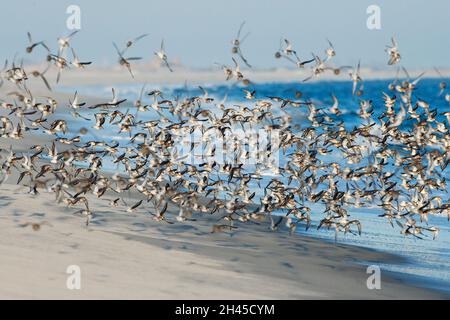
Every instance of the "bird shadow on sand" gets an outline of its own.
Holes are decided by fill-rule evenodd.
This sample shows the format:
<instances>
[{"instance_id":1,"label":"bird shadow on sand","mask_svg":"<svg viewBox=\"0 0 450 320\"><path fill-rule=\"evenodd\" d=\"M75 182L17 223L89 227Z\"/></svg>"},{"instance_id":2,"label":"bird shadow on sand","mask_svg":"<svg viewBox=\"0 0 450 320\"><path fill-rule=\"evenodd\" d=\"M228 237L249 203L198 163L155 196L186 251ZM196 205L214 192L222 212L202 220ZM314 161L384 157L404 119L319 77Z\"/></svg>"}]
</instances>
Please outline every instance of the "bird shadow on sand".
<instances>
[{"instance_id":1,"label":"bird shadow on sand","mask_svg":"<svg viewBox=\"0 0 450 320\"><path fill-rule=\"evenodd\" d=\"M29 214L29 217L37 217L42 218L40 217L45 217L46 214L41 212L37 212Z\"/></svg>"},{"instance_id":2,"label":"bird shadow on sand","mask_svg":"<svg viewBox=\"0 0 450 320\"><path fill-rule=\"evenodd\" d=\"M169 228L165 226L161 226L157 228L158 231L167 236L175 235L185 233L197 235L203 235L206 233L201 231L198 227L191 225L183 223L178 223L170 226L170 228Z\"/></svg>"},{"instance_id":3,"label":"bird shadow on sand","mask_svg":"<svg viewBox=\"0 0 450 320\"><path fill-rule=\"evenodd\" d=\"M12 197L4 196L0 196L0 208L4 208L7 207L11 204L14 199Z\"/></svg>"}]
</instances>

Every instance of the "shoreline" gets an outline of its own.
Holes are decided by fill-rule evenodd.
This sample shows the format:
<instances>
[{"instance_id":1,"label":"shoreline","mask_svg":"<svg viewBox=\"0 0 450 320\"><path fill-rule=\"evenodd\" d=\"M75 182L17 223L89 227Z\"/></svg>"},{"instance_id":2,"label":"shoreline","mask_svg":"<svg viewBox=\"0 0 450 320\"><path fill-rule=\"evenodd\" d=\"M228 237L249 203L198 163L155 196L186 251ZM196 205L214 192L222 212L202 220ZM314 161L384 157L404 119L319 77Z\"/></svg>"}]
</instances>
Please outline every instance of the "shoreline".
<instances>
[{"instance_id":1,"label":"shoreline","mask_svg":"<svg viewBox=\"0 0 450 320\"><path fill-rule=\"evenodd\" d=\"M431 290L450 296L450 289L448 286L448 281L444 284L442 284L442 279L418 274L406 273L395 270L387 270L382 268L382 272L390 277L399 281L407 285L411 285L418 288L422 288ZM366 250L372 250L373 252L385 254L389 255L390 260L387 262L383 262L383 264L387 264L398 267L404 267L413 265L417 262L411 257L395 252L391 252L381 249L354 243L353 244L346 242L341 242L342 245L360 248ZM333 240L304 232L300 232L302 236L310 237L327 243L331 245L335 243ZM370 261L355 261L356 264L365 265L372 262Z\"/></svg>"},{"instance_id":2,"label":"shoreline","mask_svg":"<svg viewBox=\"0 0 450 320\"><path fill-rule=\"evenodd\" d=\"M77 207L68 209L62 204L56 204L53 195L43 192L38 196L29 195L17 185L3 184L1 188L0 205L3 209L0 219L2 234L0 254L5 257L5 267L0 275L0 281L5 285L0 291L0 297L19 298L124 298L227 299L263 299L312 299L317 298L356 299L448 299L449 293L419 287L396 277L396 272L382 271L382 290L368 290L366 286L367 273L361 261L377 262L404 261L404 257L353 245L331 244L324 240L295 233L291 238L285 228L279 232L271 232L266 225L242 225L232 234L211 234L210 230L217 217L197 216L197 222L170 225L153 221L150 216L151 208L137 214L128 214L108 206L105 199L92 199L95 217L89 227L83 227L84 219L73 215ZM65 287L67 265L78 263L87 275L87 289L76 292ZM25 140L0 139L0 147L4 148L11 143L14 150L25 150L32 144L45 143L48 139L27 134ZM42 226L41 231L33 231L30 226L21 229L21 223L48 221L52 226ZM52 93L60 102L69 100L70 94ZM54 117L68 109L61 105ZM83 97L89 104L100 99ZM175 214L176 208L169 208L170 215ZM40 285L30 291L30 287Z\"/></svg>"}]
</instances>

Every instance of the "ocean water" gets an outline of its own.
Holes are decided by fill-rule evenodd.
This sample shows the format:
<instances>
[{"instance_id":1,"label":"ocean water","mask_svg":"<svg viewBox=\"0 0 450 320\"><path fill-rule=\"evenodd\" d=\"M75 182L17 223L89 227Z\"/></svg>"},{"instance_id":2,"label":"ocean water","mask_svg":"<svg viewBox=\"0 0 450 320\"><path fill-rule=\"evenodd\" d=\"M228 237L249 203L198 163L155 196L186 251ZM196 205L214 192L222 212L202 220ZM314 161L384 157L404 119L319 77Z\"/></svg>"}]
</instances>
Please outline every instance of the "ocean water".
<instances>
[{"instance_id":1,"label":"ocean water","mask_svg":"<svg viewBox=\"0 0 450 320\"><path fill-rule=\"evenodd\" d=\"M361 220L363 227L362 235L339 234L337 242L370 248L399 255L406 258L406 263L379 264L381 269L399 273L405 276L417 276L424 280L423 285L450 292L450 222L444 216L430 216L429 225L437 226L440 230L437 240L425 236L422 240L412 237L406 237L400 233L400 229L397 225L391 226L387 220L378 216L382 211L374 205L373 207L348 208L351 218ZM256 99L264 99L270 96L279 96L296 100L295 95L299 90L302 94L302 98L314 102L317 108L330 107L333 103L331 96L333 93L339 100L339 107L346 127L350 129L362 122L358 114L360 98L351 95L352 83L345 81L322 81L313 83L266 83L252 84L249 88L256 90ZM444 94L438 96L440 79L421 79L414 93L415 97L430 102L430 109L437 108L438 113L450 110L450 104L445 101ZM125 147L129 137L117 134L117 129L113 130L107 127L103 130L97 131L91 129L94 123L87 125L85 120L66 115L71 132L68 136L72 136L82 127L89 127L89 132L83 139L92 140L118 141ZM226 96L225 105L242 104L253 106L254 102L245 99L242 86L224 85L206 85L202 85L216 101L222 101ZM374 107L374 118L385 110L382 92L392 95L387 86L393 80L373 80L364 82L364 99L372 99ZM182 85L154 85L146 84L146 92L157 89L162 91L165 99L180 97L203 95L202 91L197 87L186 87ZM335 234L333 230L320 229L314 228L324 216L322 213L324 209L321 205L311 205L313 227L306 232L300 225L297 231L298 233L335 242ZM65 87L61 90L72 94L76 90L83 95L104 97L106 102L111 99L111 86L78 86L76 87ZM120 98L126 98L131 102L138 99L143 84L134 85L118 85L114 87ZM308 125L307 108L297 108L288 107L284 109L292 118L292 124ZM155 111L139 114L139 120L155 120L159 118ZM79 113L91 119L96 110L81 109ZM327 154L325 160L342 163L342 159L332 154ZM106 160L103 167L112 171L119 169ZM132 105L127 102L121 107L121 111L133 110ZM272 178L269 173L261 182L264 186ZM445 202L449 197L449 191L440 193ZM261 189L253 184L254 190L260 195ZM281 167L285 162L285 158L282 154L280 161ZM445 171L445 176L450 180L449 174ZM445 120L438 115L440 122ZM446 79L448 84L450 79Z\"/></svg>"}]
</instances>

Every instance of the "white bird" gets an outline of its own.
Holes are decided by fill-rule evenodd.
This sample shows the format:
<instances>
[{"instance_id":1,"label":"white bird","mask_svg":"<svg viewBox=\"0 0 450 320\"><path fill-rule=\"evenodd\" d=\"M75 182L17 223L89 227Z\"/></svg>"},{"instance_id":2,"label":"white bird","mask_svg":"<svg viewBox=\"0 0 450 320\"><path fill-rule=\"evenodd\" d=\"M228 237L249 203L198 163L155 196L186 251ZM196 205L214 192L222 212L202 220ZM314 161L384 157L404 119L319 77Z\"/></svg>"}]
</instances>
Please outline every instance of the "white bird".
<instances>
[{"instance_id":1,"label":"white bird","mask_svg":"<svg viewBox=\"0 0 450 320\"><path fill-rule=\"evenodd\" d=\"M392 45L390 46L386 46L386 52L388 53L389 57L388 65L392 65L396 64L400 61L401 57L401 56L398 50L398 46L396 41L394 37L391 38Z\"/></svg>"},{"instance_id":2,"label":"white bird","mask_svg":"<svg viewBox=\"0 0 450 320\"><path fill-rule=\"evenodd\" d=\"M57 40L59 45L58 54L59 56L66 48L70 47L70 42L69 42L74 35L79 31L77 30L75 30L67 36L58 38Z\"/></svg>"},{"instance_id":3,"label":"white bird","mask_svg":"<svg viewBox=\"0 0 450 320\"><path fill-rule=\"evenodd\" d=\"M161 60L162 63L166 65L170 72L174 72L173 71L170 66L167 59L168 59L164 49L164 40L161 41L161 46L159 51L153 53Z\"/></svg>"}]
</instances>

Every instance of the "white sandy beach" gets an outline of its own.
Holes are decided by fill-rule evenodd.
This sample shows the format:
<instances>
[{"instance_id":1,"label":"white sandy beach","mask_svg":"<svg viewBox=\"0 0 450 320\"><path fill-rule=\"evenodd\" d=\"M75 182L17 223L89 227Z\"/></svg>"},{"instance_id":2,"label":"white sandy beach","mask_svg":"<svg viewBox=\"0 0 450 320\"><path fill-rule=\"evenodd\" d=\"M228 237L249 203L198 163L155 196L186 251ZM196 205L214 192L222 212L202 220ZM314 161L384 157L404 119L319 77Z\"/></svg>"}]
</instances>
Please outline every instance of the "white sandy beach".
<instances>
[{"instance_id":1,"label":"white sandy beach","mask_svg":"<svg viewBox=\"0 0 450 320\"><path fill-rule=\"evenodd\" d=\"M382 290L369 290L366 285L368 265L400 258L370 250L330 243L294 234L290 236L285 229L272 233L265 224L245 224L232 233L211 234L211 226L217 221L217 217L196 216L197 221L169 224L152 220L150 215L152 208L141 207L136 213L126 213L124 208L111 208L107 199L89 198L95 216L89 226L85 227L85 219L73 214L78 208L70 208L56 202L54 194L43 191L37 196L29 195L27 187L15 185L16 177L12 177L0 186L0 298L7 299L96 299L304 299L330 298L345 299L424 299L447 298L444 294L426 289L417 288L398 279L392 274L382 273ZM110 84L127 82L129 78L125 71L114 77L105 70L96 70L81 78L80 73L63 74L64 85ZM199 82L214 79L209 73L178 74L175 81L164 71L148 71L143 78L138 71L136 80L150 83L194 81ZM29 145L46 142L45 137L31 137L28 132L25 141L0 138L0 148L8 149L11 144L14 150L26 150ZM66 286L68 265L78 265L81 269L81 290L69 290ZM274 73L260 76L259 81L288 79L286 73L279 77ZM25 223L38 223L48 221L38 232L29 227L21 227ZM40 82L33 82L43 96L48 94ZM51 93L66 104L69 95ZM2 97L14 87L6 85L0 91ZM219 72L216 79L223 79L223 74ZM173 206L168 209L173 213L177 209ZM97 101L90 97L88 102Z\"/></svg>"}]
</instances>

